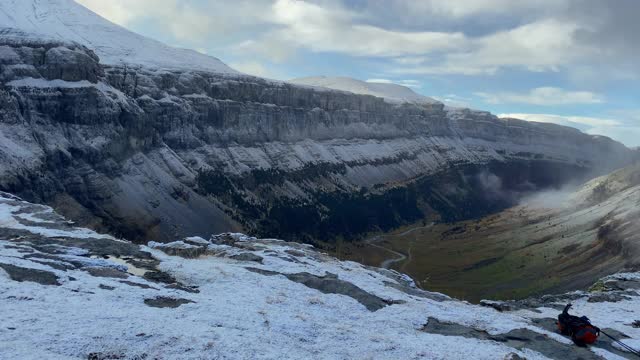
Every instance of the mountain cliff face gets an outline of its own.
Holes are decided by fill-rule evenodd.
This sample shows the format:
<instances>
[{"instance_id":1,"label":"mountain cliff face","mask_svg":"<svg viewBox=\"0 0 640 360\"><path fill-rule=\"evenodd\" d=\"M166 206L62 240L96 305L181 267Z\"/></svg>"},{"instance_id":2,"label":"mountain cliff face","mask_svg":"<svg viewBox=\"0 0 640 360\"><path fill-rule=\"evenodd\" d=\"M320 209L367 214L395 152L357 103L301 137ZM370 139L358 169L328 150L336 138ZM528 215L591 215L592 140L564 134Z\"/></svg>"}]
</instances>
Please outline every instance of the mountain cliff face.
<instances>
[{"instance_id":1,"label":"mountain cliff face","mask_svg":"<svg viewBox=\"0 0 640 360\"><path fill-rule=\"evenodd\" d=\"M213 58L173 49L115 26L71 1L51 0L47 1L4 1L0 34L0 188L52 206L75 221L133 239L170 240L178 236L242 229L255 234L301 240L348 238L373 230L387 230L403 223L429 217L445 220L463 219L491 212L512 204L520 195L627 164L633 155L626 147L605 137L589 136L569 127L498 118L488 113L468 110L446 111L441 103L397 103L377 97L267 80L238 74ZM139 53L127 58L127 48L154 49L174 60L168 63L150 60ZM118 42L103 43L100 36L118 33ZM199 58L191 69L189 56Z\"/></svg>"}]
</instances>

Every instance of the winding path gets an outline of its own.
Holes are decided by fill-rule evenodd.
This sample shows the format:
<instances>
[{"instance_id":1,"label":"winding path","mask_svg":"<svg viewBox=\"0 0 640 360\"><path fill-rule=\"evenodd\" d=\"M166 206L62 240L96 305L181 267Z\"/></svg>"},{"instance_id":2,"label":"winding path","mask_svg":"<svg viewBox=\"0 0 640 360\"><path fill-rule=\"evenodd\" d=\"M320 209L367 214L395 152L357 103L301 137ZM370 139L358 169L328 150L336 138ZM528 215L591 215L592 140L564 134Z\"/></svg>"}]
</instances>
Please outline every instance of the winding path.
<instances>
[{"instance_id":1,"label":"winding path","mask_svg":"<svg viewBox=\"0 0 640 360\"><path fill-rule=\"evenodd\" d=\"M407 255L391 249L381 246L375 243L382 241L388 235L376 235L364 241L371 246L391 253L397 257L394 258L386 259L380 263L379 267L386 269L389 269L393 264L401 262L407 259ZM429 225L411 228L399 234L393 236L404 236L417 230L420 229L428 228L434 225L434 223L427 224ZM410 248L409 251L410 254Z\"/></svg>"}]
</instances>

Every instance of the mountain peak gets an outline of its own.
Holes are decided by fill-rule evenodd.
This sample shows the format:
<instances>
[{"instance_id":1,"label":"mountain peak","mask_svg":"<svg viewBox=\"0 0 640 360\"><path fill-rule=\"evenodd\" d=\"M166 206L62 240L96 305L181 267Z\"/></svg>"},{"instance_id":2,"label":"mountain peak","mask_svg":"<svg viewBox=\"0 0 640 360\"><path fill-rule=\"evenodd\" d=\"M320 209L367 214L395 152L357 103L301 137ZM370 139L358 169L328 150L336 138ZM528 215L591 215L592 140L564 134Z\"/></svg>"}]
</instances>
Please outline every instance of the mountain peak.
<instances>
[{"instance_id":1,"label":"mountain peak","mask_svg":"<svg viewBox=\"0 0 640 360\"><path fill-rule=\"evenodd\" d=\"M160 42L132 32L107 20L72 0L2 0L0 4L0 29L4 36L9 35L18 40L28 41L34 38L45 38L80 43L95 51L103 63L111 65L125 64L138 65L154 68L185 69L237 74L237 72L216 58L186 49L174 48Z\"/></svg>"},{"instance_id":2,"label":"mountain peak","mask_svg":"<svg viewBox=\"0 0 640 360\"><path fill-rule=\"evenodd\" d=\"M288 82L295 84L320 87L366 95L381 97L391 102L426 104L438 104L439 102L429 97L417 93L408 87L402 85L391 83L386 83L368 82L348 77L313 76L315 77L306 77L293 79Z\"/></svg>"}]
</instances>

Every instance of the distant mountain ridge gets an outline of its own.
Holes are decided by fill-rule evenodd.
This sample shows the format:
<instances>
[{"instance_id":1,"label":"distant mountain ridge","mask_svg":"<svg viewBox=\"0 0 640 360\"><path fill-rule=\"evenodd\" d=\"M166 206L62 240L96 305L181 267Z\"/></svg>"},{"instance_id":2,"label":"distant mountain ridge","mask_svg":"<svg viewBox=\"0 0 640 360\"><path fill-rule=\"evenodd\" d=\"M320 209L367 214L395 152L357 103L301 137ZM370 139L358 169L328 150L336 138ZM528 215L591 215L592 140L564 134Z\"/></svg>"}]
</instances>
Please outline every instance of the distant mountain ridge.
<instances>
[{"instance_id":1,"label":"distant mountain ridge","mask_svg":"<svg viewBox=\"0 0 640 360\"><path fill-rule=\"evenodd\" d=\"M392 83L386 83L368 82L346 77L338 77L319 76L315 77L306 77L294 79L287 81L294 84L310 86L323 87L336 90L351 92L357 94L370 95L384 98L393 102L405 102L419 104L441 104L439 101L417 93L408 87Z\"/></svg>"}]
</instances>

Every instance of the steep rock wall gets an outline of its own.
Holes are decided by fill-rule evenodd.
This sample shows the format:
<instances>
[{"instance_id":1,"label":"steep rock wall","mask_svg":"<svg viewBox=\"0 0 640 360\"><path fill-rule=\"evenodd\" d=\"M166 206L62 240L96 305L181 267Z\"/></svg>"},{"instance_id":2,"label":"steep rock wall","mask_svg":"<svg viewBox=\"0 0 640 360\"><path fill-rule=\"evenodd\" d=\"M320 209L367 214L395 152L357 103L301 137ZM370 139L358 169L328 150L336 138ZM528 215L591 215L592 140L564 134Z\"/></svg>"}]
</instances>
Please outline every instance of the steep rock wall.
<instances>
[{"instance_id":1,"label":"steep rock wall","mask_svg":"<svg viewBox=\"0 0 640 360\"><path fill-rule=\"evenodd\" d=\"M511 119L501 120L488 113L468 110L447 113L441 104L391 104L380 98L302 86L241 75L140 67L103 65L90 49L73 43L22 38L13 33L11 37L0 37L0 141L0 189L19 194L30 200L47 202L77 221L134 239L170 240L179 236L241 229L264 236L277 236L309 241L315 239L354 238L367 231L390 228L425 217L448 220L477 216L507 206L524 193L628 164L632 151L607 138L587 135L570 128Z\"/></svg>"}]
</instances>

